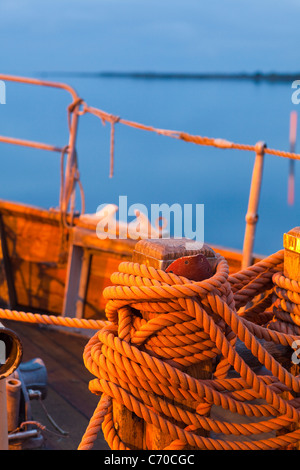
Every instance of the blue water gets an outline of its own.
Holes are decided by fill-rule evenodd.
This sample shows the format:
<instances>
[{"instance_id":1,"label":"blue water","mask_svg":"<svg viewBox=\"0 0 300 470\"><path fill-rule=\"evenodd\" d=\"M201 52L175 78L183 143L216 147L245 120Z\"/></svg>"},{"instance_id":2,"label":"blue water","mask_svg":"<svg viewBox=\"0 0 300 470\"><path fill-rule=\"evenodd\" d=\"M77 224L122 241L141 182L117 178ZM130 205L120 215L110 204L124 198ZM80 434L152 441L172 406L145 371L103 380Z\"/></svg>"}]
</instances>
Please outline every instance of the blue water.
<instances>
[{"instance_id":1,"label":"blue water","mask_svg":"<svg viewBox=\"0 0 300 470\"><path fill-rule=\"evenodd\" d=\"M205 204L205 242L242 249L248 198L254 157L253 153L199 146L117 124L115 130L115 171L113 179L109 177L110 125L103 126L100 119L86 114L80 121L77 147L80 172L86 199L86 212L94 212L100 203L118 203L119 195L127 195L129 204L140 203L148 207L153 203ZM291 83L255 83L250 81L176 80L141 80L110 78L66 78L66 82L73 86L87 103L124 118L160 128L179 130L204 136L228 139L238 143L253 144L263 139L270 148L289 150L289 120L291 110L298 110L291 102ZM68 94L64 91L6 83L6 105L0 105L0 134L65 146L68 141L68 133L66 107L71 102ZM1 173L0 198L46 207L58 206L60 175L60 154L1 144ZM267 155L265 159L264 172L255 245L255 252L267 255L282 248L283 233L300 224L299 201L299 168L296 162L296 184L295 205L290 207L287 203L288 160ZM46 78L60 81L55 76Z\"/></svg>"}]
</instances>

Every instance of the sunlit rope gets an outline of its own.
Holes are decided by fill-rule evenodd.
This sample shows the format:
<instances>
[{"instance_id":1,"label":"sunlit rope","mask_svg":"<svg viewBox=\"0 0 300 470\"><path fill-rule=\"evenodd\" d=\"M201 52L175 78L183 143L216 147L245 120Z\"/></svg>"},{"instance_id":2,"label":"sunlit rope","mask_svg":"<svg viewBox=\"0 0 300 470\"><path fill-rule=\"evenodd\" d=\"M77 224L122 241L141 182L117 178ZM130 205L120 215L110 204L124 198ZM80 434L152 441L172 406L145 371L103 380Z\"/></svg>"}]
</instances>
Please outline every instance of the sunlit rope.
<instances>
[{"instance_id":1,"label":"sunlit rope","mask_svg":"<svg viewBox=\"0 0 300 470\"><path fill-rule=\"evenodd\" d=\"M130 448L119 437L114 422L112 404L115 400L144 420L146 426L150 424L159 427L162 432L168 432L172 439L167 449L183 448L187 445L200 449L277 449L299 441L300 430L290 431L286 429L291 422L298 422L300 415L300 397L290 400L282 398L282 392L300 393L300 381L275 360L260 340L291 347L297 338L297 334L287 334L280 328L274 330L276 305L271 319L267 316L267 323L255 322L253 305L239 313L236 306L243 307L264 291L268 293L283 265L283 249L251 267L229 276L227 263L219 254L217 272L213 277L199 283L136 263L120 263L118 272L112 275L113 285L105 289L104 294L107 300L106 314L109 321L87 344L84 355L85 366L96 377L90 383L90 391L102 396L79 446L80 450L91 448L101 427L111 448L119 450ZM232 423L214 419L206 415L213 404L241 415L261 417L257 423ZM219 356L212 380L195 379L185 372L186 364L193 364ZM245 362L234 347L237 337L269 371L271 375L257 375ZM222 438L215 439L197 434L198 428L223 434ZM227 440L226 435L247 436L257 434L257 440ZM281 436L258 438L263 432L280 431ZM264 313L265 303L259 300L256 306L256 316ZM196 406L191 414L181 404L188 400ZM239 374L240 378L228 378L229 366ZM264 399L264 404L252 403L256 399ZM165 402L164 397L176 401ZM134 313L141 311L143 318ZM248 319L252 313L252 322Z\"/></svg>"},{"instance_id":2,"label":"sunlit rope","mask_svg":"<svg viewBox=\"0 0 300 470\"><path fill-rule=\"evenodd\" d=\"M80 100L74 104L77 105L80 101L81 108L74 106L74 110L80 115L87 113L92 114L100 118L103 124L107 122L111 124L111 138L110 161L110 178L113 174L114 148L114 126L117 122L121 124L141 130L153 132L157 134L181 140L199 145L216 147L217 148L242 150L247 151L256 151L256 146L236 143L220 138L212 138L196 135L192 135L188 133L174 130L161 129L124 119L94 107L89 106L82 100ZM300 160L300 154L272 149L265 148L263 153L295 160Z\"/></svg>"}]
</instances>

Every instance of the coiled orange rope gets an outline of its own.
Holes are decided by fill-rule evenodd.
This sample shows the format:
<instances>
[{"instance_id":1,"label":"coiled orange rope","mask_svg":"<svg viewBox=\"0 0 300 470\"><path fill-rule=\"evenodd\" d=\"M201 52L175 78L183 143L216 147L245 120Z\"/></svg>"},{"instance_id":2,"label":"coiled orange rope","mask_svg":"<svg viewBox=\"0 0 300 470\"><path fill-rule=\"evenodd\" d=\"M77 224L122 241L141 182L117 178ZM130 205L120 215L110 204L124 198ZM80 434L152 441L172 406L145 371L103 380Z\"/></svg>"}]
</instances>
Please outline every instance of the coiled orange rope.
<instances>
[{"instance_id":1,"label":"coiled orange rope","mask_svg":"<svg viewBox=\"0 0 300 470\"><path fill-rule=\"evenodd\" d=\"M171 436L172 442L165 449L180 449L191 446L197 449L259 450L283 448L300 440L300 430L287 431L288 426L300 420L300 381L280 364L270 353L264 344L268 342L289 347L292 355L294 341L299 340L300 283L287 279L282 273L283 263L283 249L273 255L248 268L230 276L227 261L219 255L216 274L203 282L194 282L180 276L135 263L120 263L118 272L110 277L114 285L105 289L107 321L91 320L37 314L0 309L0 317L5 319L71 327L96 329L97 333L87 343L84 353L84 364L95 377L90 383L90 391L102 396L77 449L91 449L101 427L111 449L130 449L119 437L115 427L112 404L115 400L144 420L145 425L150 424ZM239 423L216 419L208 414L214 404L242 416L259 418L257 422ZM186 373L186 367L208 360L215 360L214 374L211 380L197 379ZM237 339L241 340L264 367L270 372L266 375L258 375L247 364L236 348ZM199 429L223 435L221 439L196 434ZM261 434L270 432L282 434L264 439L260 438ZM228 435L245 436L243 440L227 440ZM186 400L193 404L193 413L183 405ZM293 399L282 398L283 392L291 392ZM256 440L247 441L247 436L256 435ZM239 377L229 374L233 369Z\"/></svg>"},{"instance_id":2,"label":"coiled orange rope","mask_svg":"<svg viewBox=\"0 0 300 470\"><path fill-rule=\"evenodd\" d=\"M294 395L300 393L300 381L275 360L260 340L291 347L298 335L298 325L293 334L283 332L276 324L284 322L277 317L278 289L273 287L273 281L285 284L280 273L283 266L283 250L230 277L226 260L219 255L216 275L202 282L194 282L180 276L135 263L120 263L118 272L110 277L114 285L105 289L107 324L92 337L84 350L84 362L87 368L95 377L90 383L90 390L101 397L98 405L79 446L79 450L91 449L101 427L105 438L112 449L122 450L130 448L119 437L115 426L112 407L114 399L144 420L145 424L151 424L171 436L173 442L165 449L180 449L191 446L197 449L279 449L300 440L300 430L286 431L287 426L300 420L300 398L284 399L281 394L290 390ZM206 415L214 404L227 410L249 417L259 417L259 422L239 423L217 420ZM184 371L188 365L195 364L208 359L216 359L214 374L211 380L195 379ZM238 337L271 374L258 376L247 364L235 348ZM221 439L197 435L198 428L224 435ZM227 435L248 436L256 434L258 440L226 440ZM282 434L260 440L261 433L278 431ZM264 309L272 303L270 292L277 297L273 304L274 313ZM193 413L184 407L185 399L194 404ZM257 293L267 293L263 299L252 303ZM235 370L239 377L229 377L229 370ZM300 286L290 282L296 291L300 293ZM290 294L286 294L290 302L296 300ZM297 307L293 309L293 316L298 314ZM263 403L252 402L259 398Z\"/></svg>"}]
</instances>

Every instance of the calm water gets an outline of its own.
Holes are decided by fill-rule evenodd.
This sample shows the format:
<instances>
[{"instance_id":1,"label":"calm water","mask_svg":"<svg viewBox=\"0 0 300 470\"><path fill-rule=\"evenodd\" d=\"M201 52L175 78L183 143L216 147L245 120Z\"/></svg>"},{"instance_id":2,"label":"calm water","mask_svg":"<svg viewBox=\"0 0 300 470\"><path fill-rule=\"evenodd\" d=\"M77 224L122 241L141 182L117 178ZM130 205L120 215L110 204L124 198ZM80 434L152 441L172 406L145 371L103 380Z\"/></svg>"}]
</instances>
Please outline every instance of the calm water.
<instances>
[{"instance_id":1,"label":"calm water","mask_svg":"<svg viewBox=\"0 0 300 470\"><path fill-rule=\"evenodd\" d=\"M242 249L250 183L254 157L253 153L202 147L130 128L117 124L115 129L115 175L109 179L109 159L110 125L103 126L100 119L86 114L80 121L77 145L81 178L85 191L87 212L94 212L100 203L117 203L120 195L127 195L129 204L140 203L149 207L151 203L186 204L204 203L205 207L205 242ZM238 143L253 144L263 139L270 148L289 150L289 120L291 109L298 109L291 101L291 84L274 84L232 81L154 80L66 78L66 82L75 87L78 93L87 103L124 118L160 128L179 130L204 136L228 139ZM70 101L69 95L63 91L6 83L6 104L0 107L0 134L50 143L60 146L67 144L68 136L66 108ZM1 144L1 175L0 198L23 202L48 208L58 205L60 173L60 154ZM282 234L300 223L299 169L296 162L296 183L295 204L292 208L287 205L288 160L266 155L256 235L255 252L269 254L282 248ZM50 76L49 80L64 81Z\"/></svg>"}]
</instances>

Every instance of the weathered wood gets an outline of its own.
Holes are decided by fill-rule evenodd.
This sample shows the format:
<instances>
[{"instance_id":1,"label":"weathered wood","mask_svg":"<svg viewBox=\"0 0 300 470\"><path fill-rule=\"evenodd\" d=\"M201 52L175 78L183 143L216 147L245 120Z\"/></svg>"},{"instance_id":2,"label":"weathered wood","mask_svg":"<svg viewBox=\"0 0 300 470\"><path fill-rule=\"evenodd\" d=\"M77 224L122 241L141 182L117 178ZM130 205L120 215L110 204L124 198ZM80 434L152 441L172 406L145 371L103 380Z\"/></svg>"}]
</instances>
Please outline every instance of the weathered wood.
<instances>
[{"instance_id":1,"label":"weathered wood","mask_svg":"<svg viewBox=\"0 0 300 470\"><path fill-rule=\"evenodd\" d=\"M109 239L101 240L97 237L95 225L78 216L74 217L74 227L70 229L62 227L61 222L60 211L53 209L48 210L18 203L14 203L0 200L0 215L2 219L6 237L7 251L17 301L16 308L53 314L62 314L67 274L67 261L71 240L86 250L91 250L92 255L88 279L83 275L80 287L81 292L85 290L86 294L84 304L79 302L77 314L81 313L86 318L104 318L104 312L106 301L101 294L106 286L110 285L110 277L113 272L117 271L120 261L131 261L133 250L136 244L136 240ZM226 258L229 264L230 274L241 269L242 251L211 245L212 248ZM0 298L1 306L9 307L9 293L4 264L3 250L0 245ZM259 261L263 256L255 255L254 262Z\"/></svg>"},{"instance_id":2,"label":"weathered wood","mask_svg":"<svg viewBox=\"0 0 300 470\"><path fill-rule=\"evenodd\" d=\"M14 306L10 302L6 268L8 262L11 267L11 276L13 280L17 299L15 308L54 314L62 314L66 279L67 275L67 257L73 230L62 228L59 211L41 209L25 205L0 201L0 211L6 236L8 261L4 259L2 245L0 243L0 298L2 307ZM84 313L90 318L104 318L105 299L100 294L108 284L111 274L115 271L122 260L130 260L135 241L129 240L99 240L96 235L95 226L88 224L84 224L75 216L74 223L74 229L78 228L80 232L80 237L76 235L76 242L84 248L90 246L95 247L97 252L93 258L90 275L87 280L85 288L83 280L78 290L86 290L87 295L84 306L79 304L79 311L84 309Z\"/></svg>"},{"instance_id":3,"label":"weathered wood","mask_svg":"<svg viewBox=\"0 0 300 470\"><path fill-rule=\"evenodd\" d=\"M103 240L98 238L95 230L93 231L79 227L73 227L70 232L70 237L71 235L65 288L63 312L63 316L75 316L79 318L84 317L85 304L87 300L88 288L91 272L92 258L98 258L98 263L100 267L106 271L107 267L115 263L110 263L111 257L117 258L117 264L113 267L117 268L117 266L122 259L127 259L131 255L130 246L133 245L130 240L116 240L114 245L111 239ZM110 271L100 274L101 280L101 292L105 287L105 279L109 279L113 271L110 267ZM100 307L98 299L98 306L104 310L105 306L105 301ZM99 296L99 292L97 288L97 299Z\"/></svg>"},{"instance_id":4,"label":"weathered wood","mask_svg":"<svg viewBox=\"0 0 300 470\"><path fill-rule=\"evenodd\" d=\"M86 300L87 290L89 279L90 270L91 264L91 260L92 256L89 250L85 250L83 253L81 265L81 273L79 285L78 290L78 296L76 304L76 318L84 318L84 309Z\"/></svg>"},{"instance_id":5,"label":"weathered wood","mask_svg":"<svg viewBox=\"0 0 300 470\"><path fill-rule=\"evenodd\" d=\"M76 307L78 299L79 283L80 285L82 263L83 257L83 248L72 244L70 248L68 263L67 274L65 288L65 293L63 309L63 316L74 317L76 316Z\"/></svg>"},{"instance_id":6,"label":"weathered wood","mask_svg":"<svg viewBox=\"0 0 300 470\"><path fill-rule=\"evenodd\" d=\"M284 275L289 278L300 282L300 227L295 227L286 234L284 234Z\"/></svg>"},{"instance_id":7,"label":"weathered wood","mask_svg":"<svg viewBox=\"0 0 300 470\"><path fill-rule=\"evenodd\" d=\"M132 256L132 252L134 248L136 241L129 239L124 239L110 238L100 239L97 235L96 231L96 227L88 228L75 226L72 230L72 240L73 244L86 248L93 249L99 251L110 252L114 254L119 254L123 256Z\"/></svg>"},{"instance_id":8,"label":"weathered wood","mask_svg":"<svg viewBox=\"0 0 300 470\"><path fill-rule=\"evenodd\" d=\"M113 400L113 409L114 423L115 429L119 437L124 444L133 450L139 450L143 449L144 429L144 421L135 414L130 411L123 405Z\"/></svg>"},{"instance_id":9,"label":"weathered wood","mask_svg":"<svg viewBox=\"0 0 300 470\"><path fill-rule=\"evenodd\" d=\"M22 341L24 363L36 357L42 358L47 370L47 394L43 404L50 415L61 428L70 434L65 437L61 436L48 420L39 400L31 400L32 419L46 426L49 431L54 431L57 433L44 432L45 441L42 448L48 450L76 450L86 429L99 400L99 396L91 393L88 387L89 381L94 378L84 365L82 356L84 348L88 342L88 338L80 335L71 333L68 329L60 329L11 321L5 321L5 326L16 332ZM92 450L108 450L109 446L104 439L101 429Z\"/></svg>"},{"instance_id":10,"label":"weathered wood","mask_svg":"<svg viewBox=\"0 0 300 470\"><path fill-rule=\"evenodd\" d=\"M216 265L216 259L214 251L208 246L200 244L196 241L184 239L180 240L170 239L160 239L158 240L142 240L137 243L133 255L133 261L141 263L161 269L165 270L174 260L180 257L196 254L201 252L206 255L214 272ZM162 450L172 442L172 438L153 425L145 423L144 430L144 440L143 444L144 448L154 450ZM186 368L185 372L196 378L211 379L213 368L213 361L207 360ZM182 406L193 412L193 405L186 400ZM198 431L203 435L207 435L206 431ZM176 404L175 400L171 402Z\"/></svg>"},{"instance_id":11,"label":"weathered wood","mask_svg":"<svg viewBox=\"0 0 300 470\"><path fill-rule=\"evenodd\" d=\"M300 281L300 227L295 227L286 234L284 234L284 275L291 280ZM290 348L287 348L285 356L280 361L289 372L295 376L299 375L300 371L300 366L292 362L292 353ZM282 395L284 399L292 399L296 396L300 396L300 394L292 394L288 392L284 392ZM286 448L289 450L300 450L300 441L296 444L291 444ZM288 429L290 431L295 430L300 428L300 424L293 423Z\"/></svg>"},{"instance_id":12,"label":"weathered wood","mask_svg":"<svg viewBox=\"0 0 300 470\"><path fill-rule=\"evenodd\" d=\"M92 377L90 373L85 367L82 359L84 348L88 341L88 338L70 333L68 329L62 330L58 330L54 328L23 323L6 321L5 324L10 326L20 337L23 347L23 360L26 361L39 356L46 365L48 382L55 391L65 397L73 407L78 409L86 418L90 418L99 399L95 395L88 391L88 384Z\"/></svg>"},{"instance_id":13,"label":"weathered wood","mask_svg":"<svg viewBox=\"0 0 300 470\"><path fill-rule=\"evenodd\" d=\"M183 238L181 239L174 239L140 240L135 246L133 254L133 261L141 263L160 269L164 270L176 259L182 256L189 256L200 253L206 254L205 255L214 270L216 266L216 258L213 250L208 245L192 240Z\"/></svg>"},{"instance_id":14,"label":"weathered wood","mask_svg":"<svg viewBox=\"0 0 300 470\"><path fill-rule=\"evenodd\" d=\"M18 301L16 308L32 311L42 311L46 313L61 314L63 305L64 291L66 272L66 266L62 267L56 264L46 263L40 263L25 261L14 258L10 258Z\"/></svg>"},{"instance_id":15,"label":"weathered wood","mask_svg":"<svg viewBox=\"0 0 300 470\"><path fill-rule=\"evenodd\" d=\"M66 265L62 266L59 261L62 245L62 232L59 220L54 219L50 211L44 211L42 217L39 211L20 205L19 209L23 209L24 213L13 206L9 214L6 203L2 214L2 207L0 203L0 211L5 229L7 248L17 299L17 308L42 310L46 312L61 313L63 294L62 283L64 285ZM0 285L0 295L2 298L2 285Z\"/></svg>"},{"instance_id":16,"label":"weathered wood","mask_svg":"<svg viewBox=\"0 0 300 470\"><path fill-rule=\"evenodd\" d=\"M130 261L132 256L128 257L125 253L124 257L118 254L97 251L99 252L92 253L91 264L84 309L84 318L104 318L104 312L107 300L103 297L102 293L105 288L111 284L110 278L113 272L119 271L118 270L119 263L123 261Z\"/></svg>"},{"instance_id":17,"label":"weathered wood","mask_svg":"<svg viewBox=\"0 0 300 470\"><path fill-rule=\"evenodd\" d=\"M6 238L5 229L2 218L2 216L0 213L0 240L1 252L3 263L4 278L4 282L6 282L8 296L7 297L9 308L15 308L17 301L16 293L14 283L13 275L10 262L7 245Z\"/></svg>"}]
</instances>

